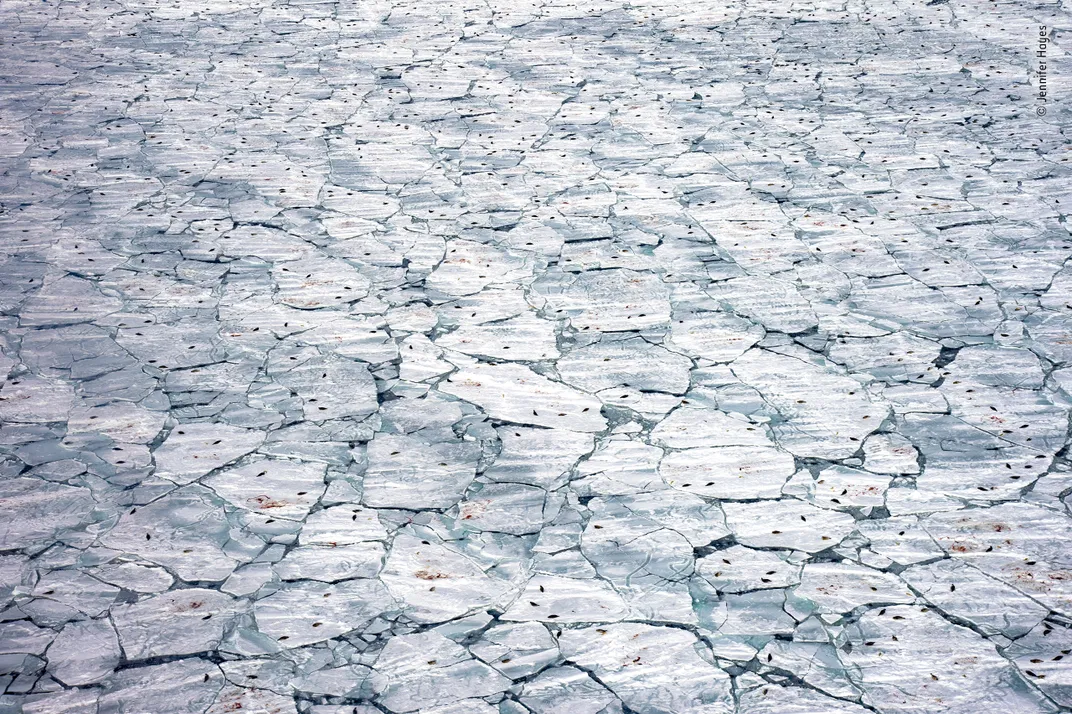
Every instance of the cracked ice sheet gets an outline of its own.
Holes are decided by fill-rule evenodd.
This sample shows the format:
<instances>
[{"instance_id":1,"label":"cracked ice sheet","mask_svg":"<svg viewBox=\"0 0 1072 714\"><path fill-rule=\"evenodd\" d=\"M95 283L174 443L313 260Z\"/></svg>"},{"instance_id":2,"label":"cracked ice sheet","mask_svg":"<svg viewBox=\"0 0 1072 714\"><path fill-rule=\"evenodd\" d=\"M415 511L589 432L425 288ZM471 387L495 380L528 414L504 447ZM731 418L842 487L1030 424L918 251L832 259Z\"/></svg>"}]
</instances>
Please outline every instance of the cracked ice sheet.
<instances>
[{"instance_id":1,"label":"cracked ice sheet","mask_svg":"<svg viewBox=\"0 0 1072 714\"><path fill-rule=\"evenodd\" d=\"M1068 235L1067 116L1056 71L1046 116L1035 114L1027 54L1040 26L1067 27L1055 5L865 2L861 5L742 3L502 2L489 9L457 4L296 2L108 5L11 1L0 13L0 414L0 710L33 714L250 711L292 714L617 714L630 712L1049 712L1071 705L1070 474L1072 243ZM1064 51L1055 32L1047 47L1057 68Z\"/></svg>"}]
</instances>

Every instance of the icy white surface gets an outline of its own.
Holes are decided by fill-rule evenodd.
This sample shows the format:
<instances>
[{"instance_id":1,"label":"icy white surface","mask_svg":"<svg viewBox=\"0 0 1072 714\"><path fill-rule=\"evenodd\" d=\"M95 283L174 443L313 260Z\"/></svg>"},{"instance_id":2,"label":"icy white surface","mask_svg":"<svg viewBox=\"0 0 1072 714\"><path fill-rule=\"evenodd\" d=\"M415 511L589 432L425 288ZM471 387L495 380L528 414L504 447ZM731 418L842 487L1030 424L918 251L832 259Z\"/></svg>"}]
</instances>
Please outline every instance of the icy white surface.
<instances>
[{"instance_id":1,"label":"icy white surface","mask_svg":"<svg viewBox=\"0 0 1072 714\"><path fill-rule=\"evenodd\" d=\"M1068 453L1072 382L1072 293L1067 36L1070 16L1058 2L778 2L290 0L5 1L0 12L0 714L1054 714L1072 709L1072 468ZM1048 102L1039 103L1039 26L1047 27Z\"/></svg>"}]
</instances>

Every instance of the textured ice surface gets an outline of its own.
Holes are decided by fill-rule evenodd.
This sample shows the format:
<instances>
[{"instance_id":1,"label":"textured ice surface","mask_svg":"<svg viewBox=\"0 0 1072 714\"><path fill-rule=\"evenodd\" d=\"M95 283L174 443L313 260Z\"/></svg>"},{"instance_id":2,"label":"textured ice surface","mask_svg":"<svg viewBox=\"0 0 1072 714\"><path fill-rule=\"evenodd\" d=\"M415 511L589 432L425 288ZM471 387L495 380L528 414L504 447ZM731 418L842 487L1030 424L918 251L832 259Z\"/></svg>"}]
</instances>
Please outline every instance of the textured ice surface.
<instances>
[{"instance_id":1,"label":"textured ice surface","mask_svg":"<svg viewBox=\"0 0 1072 714\"><path fill-rule=\"evenodd\" d=\"M1072 385L1072 258L1066 10L1058 3L667 1L259 0L110 3L7 0L0 15L0 714L1052 714L1072 710L1072 467L1068 452ZM1047 111L1039 113L1039 26L1047 27Z\"/></svg>"}]
</instances>

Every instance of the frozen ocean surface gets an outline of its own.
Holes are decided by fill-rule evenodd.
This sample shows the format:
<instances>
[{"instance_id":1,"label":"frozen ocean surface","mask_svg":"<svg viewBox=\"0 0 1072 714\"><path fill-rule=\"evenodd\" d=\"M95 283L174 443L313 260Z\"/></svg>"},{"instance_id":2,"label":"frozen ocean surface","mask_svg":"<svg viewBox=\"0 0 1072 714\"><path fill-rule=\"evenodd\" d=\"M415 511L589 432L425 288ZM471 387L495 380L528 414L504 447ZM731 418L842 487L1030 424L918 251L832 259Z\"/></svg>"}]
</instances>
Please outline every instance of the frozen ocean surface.
<instances>
[{"instance_id":1,"label":"frozen ocean surface","mask_svg":"<svg viewBox=\"0 0 1072 714\"><path fill-rule=\"evenodd\" d=\"M1072 383L1072 195L1068 63L1059 42L1072 23L1059 3L973 1L369 0L3 0L0 24L0 714L1051 714L1072 708L1072 468L1068 452Z\"/></svg>"}]
</instances>

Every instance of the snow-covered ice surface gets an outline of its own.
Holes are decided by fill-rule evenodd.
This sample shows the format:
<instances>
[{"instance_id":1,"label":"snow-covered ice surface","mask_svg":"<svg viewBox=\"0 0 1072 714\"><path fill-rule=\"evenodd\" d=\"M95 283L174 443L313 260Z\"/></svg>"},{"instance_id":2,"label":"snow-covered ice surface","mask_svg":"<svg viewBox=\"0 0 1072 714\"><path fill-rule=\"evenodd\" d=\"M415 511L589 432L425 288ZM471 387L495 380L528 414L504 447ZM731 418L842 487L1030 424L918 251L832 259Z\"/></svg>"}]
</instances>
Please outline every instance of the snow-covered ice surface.
<instances>
[{"instance_id":1,"label":"snow-covered ice surface","mask_svg":"<svg viewBox=\"0 0 1072 714\"><path fill-rule=\"evenodd\" d=\"M1071 20L1060 4L1004 1L560 0L4 0L0 23L0 714L1043 714L1072 711L1072 346L1070 65L1060 47ZM1039 25L1047 27L1048 113L1036 112Z\"/></svg>"}]
</instances>

